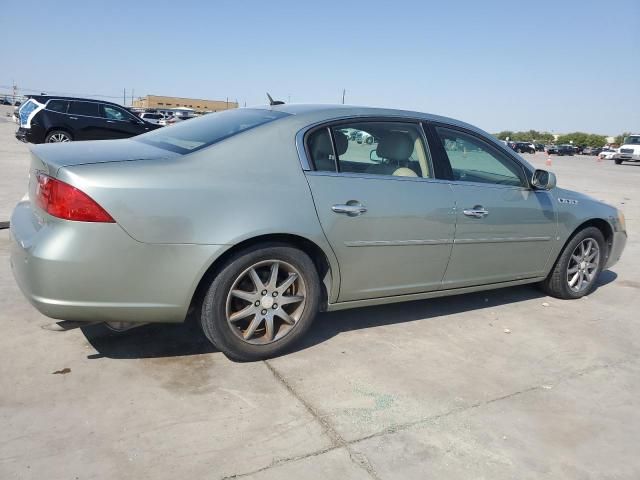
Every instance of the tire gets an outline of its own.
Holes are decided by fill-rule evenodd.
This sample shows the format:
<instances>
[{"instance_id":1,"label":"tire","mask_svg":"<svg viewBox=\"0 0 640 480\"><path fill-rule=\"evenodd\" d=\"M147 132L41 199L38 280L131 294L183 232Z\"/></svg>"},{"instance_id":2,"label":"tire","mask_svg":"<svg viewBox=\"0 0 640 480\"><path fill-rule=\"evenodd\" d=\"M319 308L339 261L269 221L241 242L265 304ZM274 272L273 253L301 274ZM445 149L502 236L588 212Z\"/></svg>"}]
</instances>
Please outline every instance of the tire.
<instances>
[{"instance_id":1,"label":"tire","mask_svg":"<svg viewBox=\"0 0 640 480\"><path fill-rule=\"evenodd\" d=\"M46 135L45 139L45 143L56 143L69 142L73 141L72 135L63 130L52 130Z\"/></svg>"},{"instance_id":2,"label":"tire","mask_svg":"<svg viewBox=\"0 0 640 480\"><path fill-rule=\"evenodd\" d=\"M521 149L517 149L517 153L521 154L522 153L523 153Z\"/></svg>"},{"instance_id":3,"label":"tire","mask_svg":"<svg viewBox=\"0 0 640 480\"><path fill-rule=\"evenodd\" d=\"M301 338L311 325L319 307L321 284L314 264L307 254L289 245L278 243L270 243L255 246L237 253L223 265L211 283L203 299L200 318L204 334L215 346L232 360L241 361L256 361L280 355ZM278 264L276 282L271 282L272 264ZM287 298L287 305L277 305L278 300ZM297 275L291 286L286 286L293 274ZM254 272L257 276L260 286L255 280Z\"/></svg>"},{"instance_id":4,"label":"tire","mask_svg":"<svg viewBox=\"0 0 640 480\"><path fill-rule=\"evenodd\" d=\"M619 159L614 159L615 164L617 165L621 165L623 162L623 160Z\"/></svg>"},{"instance_id":5,"label":"tire","mask_svg":"<svg viewBox=\"0 0 640 480\"><path fill-rule=\"evenodd\" d=\"M588 227L575 234L565 246L548 276L541 284L543 291L551 296L562 299L577 299L589 294L593 289L607 257L607 249L604 237L601 231L595 227ZM584 241L586 243L591 240L595 242L598 247L597 262L590 262L597 264L591 272L586 271L585 275L590 277L589 281L578 290L574 290L582 281L582 276L572 288L570 285L570 278L575 274L568 270L578 268L576 273L580 275L580 268L583 266L588 268L589 262L585 260L578 263L573 255L576 249L580 249Z\"/></svg>"}]
</instances>

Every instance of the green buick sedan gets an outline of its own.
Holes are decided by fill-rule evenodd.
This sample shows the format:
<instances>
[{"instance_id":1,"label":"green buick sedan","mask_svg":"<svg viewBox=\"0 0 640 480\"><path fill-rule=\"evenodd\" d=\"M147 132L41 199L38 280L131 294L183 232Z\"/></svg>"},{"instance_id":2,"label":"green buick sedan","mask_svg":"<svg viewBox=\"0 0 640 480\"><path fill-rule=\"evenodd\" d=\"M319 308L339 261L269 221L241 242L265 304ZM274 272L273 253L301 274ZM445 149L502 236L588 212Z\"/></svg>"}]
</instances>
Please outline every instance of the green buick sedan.
<instances>
[{"instance_id":1,"label":"green buick sedan","mask_svg":"<svg viewBox=\"0 0 640 480\"><path fill-rule=\"evenodd\" d=\"M128 139L32 146L29 194L16 206L11 219L13 274L26 297L41 313L56 319L105 323L119 329L150 322L180 322L197 317L207 338L220 350L235 360L256 360L282 354L308 330L317 312L436 297L523 284L539 284L549 295L568 300L582 297L595 287L599 273L619 260L627 239L623 214L615 208L584 195L557 187L554 173L536 169L484 131L458 120L410 111L326 105L274 105L215 113Z\"/></svg>"}]
</instances>

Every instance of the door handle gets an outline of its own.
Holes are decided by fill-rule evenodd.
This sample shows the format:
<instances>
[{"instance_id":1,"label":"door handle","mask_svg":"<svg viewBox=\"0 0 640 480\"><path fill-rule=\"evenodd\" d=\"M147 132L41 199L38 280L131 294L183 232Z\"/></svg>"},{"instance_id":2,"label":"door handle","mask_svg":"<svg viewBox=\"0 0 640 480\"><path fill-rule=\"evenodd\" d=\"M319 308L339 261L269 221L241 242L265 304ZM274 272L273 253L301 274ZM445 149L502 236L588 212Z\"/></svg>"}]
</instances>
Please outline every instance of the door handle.
<instances>
[{"instance_id":1,"label":"door handle","mask_svg":"<svg viewBox=\"0 0 640 480\"><path fill-rule=\"evenodd\" d=\"M111 124L115 122L112 120L107 120L106 123L111 123Z\"/></svg>"},{"instance_id":2,"label":"door handle","mask_svg":"<svg viewBox=\"0 0 640 480\"><path fill-rule=\"evenodd\" d=\"M71 116L69 118L72 120L76 120L79 118Z\"/></svg>"},{"instance_id":3,"label":"door handle","mask_svg":"<svg viewBox=\"0 0 640 480\"><path fill-rule=\"evenodd\" d=\"M356 201L350 201L345 204L337 204L332 206L332 212L338 213L345 214L349 216L358 216L362 214L367 212L367 208L358 202Z\"/></svg>"},{"instance_id":4,"label":"door handle","mask_svg":"<svg viewBox=\"0 0 640 480\"><path fill-rule=\"evenodd\" d=\"M486 217L489 213L490 212L480 205L476 205L471 209L467 209L463 210L463 214L470 217L477 218L482 218Z\"/></svg>"}]
</instances>

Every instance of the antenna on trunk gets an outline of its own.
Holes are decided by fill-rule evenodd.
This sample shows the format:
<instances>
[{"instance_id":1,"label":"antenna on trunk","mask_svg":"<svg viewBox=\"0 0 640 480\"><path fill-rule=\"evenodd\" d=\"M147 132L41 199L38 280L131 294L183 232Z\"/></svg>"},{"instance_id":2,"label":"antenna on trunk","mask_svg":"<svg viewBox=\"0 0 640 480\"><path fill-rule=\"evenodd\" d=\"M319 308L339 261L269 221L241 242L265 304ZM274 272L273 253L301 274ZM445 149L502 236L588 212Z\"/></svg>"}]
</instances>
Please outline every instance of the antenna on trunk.
<instances>
[{"instance_id":1,"label":"antenna on trunk","mask_svg":"<svg viewBox=\"0 0 640 480\"><path fill-rule=\"evenodd\" d=\"M266 94L269 100L269 102L270 106L281 105L285 104L285 102L278 100L274 100L268 92Z\"/></svg>"}]
</instances>

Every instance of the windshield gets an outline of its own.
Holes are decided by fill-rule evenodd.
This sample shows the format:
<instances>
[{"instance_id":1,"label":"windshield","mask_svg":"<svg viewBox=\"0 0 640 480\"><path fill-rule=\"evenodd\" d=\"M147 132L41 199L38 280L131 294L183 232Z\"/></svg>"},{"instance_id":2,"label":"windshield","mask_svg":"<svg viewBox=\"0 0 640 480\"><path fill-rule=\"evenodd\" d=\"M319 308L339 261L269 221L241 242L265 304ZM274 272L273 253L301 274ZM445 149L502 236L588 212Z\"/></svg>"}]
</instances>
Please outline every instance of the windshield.
<instances>
[{"instance_id":1,"label":"windshield","mask_svg":"<svg viewBox=\"0 0 640 480\"><path fill-rule=\"evenodd\" d=\"M190 153L206 147L237 134L250 129L289 115L288 113L259 109L234 109L216 113L210 114L181 123L159 129L133 138L133 140L145 143L181 154Z\"/></svg>"},{"instance_id":2,"label":"windshield","mask_svg":"<svg viewBox=\"0 0 640 480\"><path fill-rule=\"evenodd\" d=\"M625 138L623 143L626 145L631 145L629 144L635 145L640 144L640 136L634 135L635 136L630 136Z\"/></svg>"}]
</instances>

